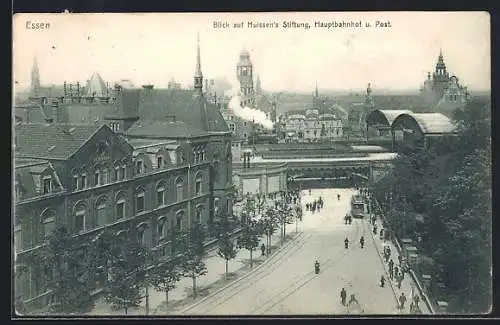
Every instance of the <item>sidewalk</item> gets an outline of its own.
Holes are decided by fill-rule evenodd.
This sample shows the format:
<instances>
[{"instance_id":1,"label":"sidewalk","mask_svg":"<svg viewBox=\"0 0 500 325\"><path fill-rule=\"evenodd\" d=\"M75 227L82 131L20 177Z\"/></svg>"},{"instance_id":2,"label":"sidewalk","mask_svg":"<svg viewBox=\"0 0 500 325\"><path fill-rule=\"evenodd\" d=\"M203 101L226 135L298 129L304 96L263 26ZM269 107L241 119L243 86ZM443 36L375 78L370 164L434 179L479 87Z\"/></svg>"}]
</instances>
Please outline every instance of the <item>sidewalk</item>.
<instances>
[{"instance_id":1,"label":"sidewalk","mask_svg":"<svg viewBox=\"0 0 500 325\"><path fill-rule=\"evenodd\" d=\"M401 312L403 314L410 314L410 304L412 300L412 293L421 297L418 305L422 314L432 314L427 305L422 297L425 293L419 291L418 286L414 281L408 272L405 273L403 281L401 283L401 289L398 288L396 279L391 280L389 276L389 267L387 262L386 264L383 254L384 246L389 246L391 253L390 259L392 259L394 263L394 267L398 267L400 269L398 258L400 252L392 241L380 239L380 231L383 227L381 218L377 218L376 222L377 228L377 235L373 234L373 228L370 217L369 221L371 233L374 238L379 255L383 261L385 267L386 273L384 276L386 279L386 284L391 286L395 296L398 301L401 293L404 293L407 299L404 308Z\"/></svg>"},{"instance_id":2,"label":"sidewalk","mask_svg":"<svg viewBox=\"0 0 500 325\"><path fill-rule=\"evenodd\" d=\"M168 312L166 311L165 303L166 297L164 292L158 292L153 287L149 288L149 314L165 315L174 310L182 309L215 291L219 288L247 273L250 271L250 251L243 249L238 251L236 258L229 261L228 268L229 279L225 279L225 260L217 255L217 249L212 249L207 252L205 260L207 270L207 274L196 279L197 293L197 300L193 299L192 278L181 278L175 289L169 292ZM113 311L109 305L104 302L96 303L95 307L88 315L123 315L125 311L121 310ZM266 257L261 256L260 245L266 242L265 237L262 237L257 248L253 253L253 269L264 261ZM279 229L271 238L272 249L271 254L280 248L280 234ZM139 308L132 308L128 310L128 315L146 315L145 302L145 298ZM294 231L290 231L289 234L294 235Z\"/></svg>"}]
</instances>

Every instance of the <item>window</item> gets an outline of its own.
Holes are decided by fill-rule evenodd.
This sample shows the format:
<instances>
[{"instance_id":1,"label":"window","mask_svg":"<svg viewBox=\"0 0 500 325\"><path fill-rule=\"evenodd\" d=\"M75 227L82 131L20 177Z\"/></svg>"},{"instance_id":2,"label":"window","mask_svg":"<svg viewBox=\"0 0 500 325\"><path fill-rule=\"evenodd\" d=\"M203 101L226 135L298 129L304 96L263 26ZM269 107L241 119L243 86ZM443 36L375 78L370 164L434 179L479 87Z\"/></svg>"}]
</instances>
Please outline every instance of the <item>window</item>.
<instances>
[{"instance_id":1,"label":"window","mask_svg":"<svg viewBox=\"0 0 500 325\"><path fill-rule=\"evenodd\" d=\"M148 224L142 223L137 229L138 242L139 242L141 246L145 247L149 247L148 248L152 246L152 241L151 230Z\"/></svg>"},{"instance_id":2,"label":"window","mask_svg":"<svg viewBox=\"0 0 500 325\"><path fill-rule=\"evenodd\" d=\"M101 175L100 173L102 180L101 178L100 184L104 185L108 183L108 171L109 170L105 169L101 172Z\"/></svg>"},{"instance_id":3,"label":"window","mask_svg":"<svg viewBox=\"0 0 500 325\"><path fill-rule=\"evenodd\" d=\"M176 181L176 195L177 201L179 201L183 199L183 191L184 193L183 184L183 180L182 178L178 178Z\"/></svg>"},{"instance_id":4,"label":"window","mask_svg":"<svg viewBox=\"0 0 500 325\"><path fill-rule=\"evenodd\" d=\"M244 125L245 126L247 126L247 122L245 120Z\"/></svg>"},{"instance_id":5,"label":"window","mask_svg":"<svg viewBox=\"0 0 500 325\"><path fill-rule=\"evenodd\" d=\"M158 156L157 159L157 168L161 168L163 163L163 158L162 156Z\"/></svg>"},{"instance_id":6,"label":"window","mask_svg":"<svg viewBox=\"0 0 500 325\"><path fill-rule=\"evenodd\" d=\"M142 173L143 169L143 163L140 159L139 161L136 161L136 174L138 174Z\"/></svg>"},{"instance_id":7,"label":"window","mask_svg":"<svg viewBox=\"0 0 500 325\"><path fill-rule=\"evenodd\" d=\"M198 174L196 177L195 182L195 195L197 196L201 194L202 190L202 176Z\"/></svg>"},{"instance_id":8,"label":"window","mask_svg":"<svg viewBox=\"0 0 500 325\"><path fill-rule=\"evenodd\" d=\"M126 166L123 166L122 169L122 174L119 176L121 176L120 179L126 179L127 175L126 170Z\"/></svg>"},{"instance_id":9,"label":"window","mask_svg":"<svg viewBox=\"0 0 500 325\"><path fill-rule=\"evenodd\" d=\"M21 225L16 225L14 231L15 231L14 236L14 243L15 251L18 252L22 250L22 229Z\"/></svg>"},{"instance_id":10,"label":"window","mask_svg":"<svg viewBox=\"0 0 500 325\"><path fill-rule=\"evenodd\" d=\"M96 219L97 226L102 226L107 224L107 203L106 205L107 199L104 197L97 201L96 208Z\"/></svg>"},{"instance_id":11,"label":"window","mask_svg":"<svg viewBox=\"0 0 500 325\"><path fill-rule=\"evenodd\" d=\"M145 194L144 190L140 190L136 195L136 214L145 210Z\"/></svg>"},{"instance_id":12,"label":"window","mask_svg":"<svg viewBox=\"0 0 500 325\"><path fill-rule=\"evenodd\" d=\"M44 213L41 219L42 227L42 239L45 239L54 231L55 227L55 211L51 210Z\"/></svg>"},{"instance_id":13,"label":"window","mask_svg":"<svg viewBox=\"0 0 500 325\"><path fill-rule=\"evenodd\" d=\"M176 223L175 225L176 231L180 231L184 228L182 228L183 217L184 213L182 212L181 212L177 214L176 219Z\"/></svg>"},{"instance_id":14,"label":"window","mask_svg":"<svg viewBox=\"0 0 500 325\"><path fill-rule=\"evenodd\" d=\"M51 192L52 190L52 180L51 176L48 176L43 178L43 194L46 194Z\"/></svg>"},{"instance_id":15,"label":"window","mask_svg":"<svg viewBox=\"0 0 500 325\"><path fill-rule=\"evenodd\" d=\"M74 175L73 178L73 189L75 190L79 190L79 179L78 175Z\"/></svg>"},{"instance_id":16,"label":"window","mask_svg":"<svg viewBox=\"0 0 500 325\"><path fill-rule=\"evenodd\" d=\"M116 205L116 216L117 220L124 218L125 218L125 199L122 197L121 197L117 200Z\"/></svg>"},{"instance_id":17,"label":"window","mask_svg":"<svg viewBox=\"0 0 500 325\"><path fill-rule=\"evenodd\" d=\"M234 124L230 124L230 129L231 131L235 131L235 125Z\"/></svg>"},{"instance_id":18,"label":"window","mask_svg":"<svg viewBox=\"0 0 500 325\"><path fill-rule=\"evenodd\" d=\"M157 236L159 239L167 237L167 224L166 217L160 217L159 219L158 217L157 228Z\"/></svg>"},{"instance_id":19,"label":"window","mask_svg":"<svg viewBox=\"0 0 500 325\"><path fill-rule=\"evenodd\" d=\"M87 186L87 181L86 174L81 174L81 188L85 189Z\"/></svg>"},{"instance_id":20,"label":"window","mask_svg":"<svg viewBox=\"0 0 500 325\"><path fill-rule=\"evenodd\" d=\"M203 212L203 208L202 206L198 206L196 210L194 223L199 224L201 223Z\"/></svg>"},{"instance_id":21,"label":"window","mask_svg":"<svg viewBox=\"0 0 500 325\"><path fill-rule=\"evenodd\" d=\"M161 183L157 188L157 206L161 206L165 204L165 187L163 183Z\"/></svg>"},{"instance_id":22,"label":"window","mask_svg":"<svg viewBox=\"0 0 500 325\"><path fill-rule=\"evenodd\" d=\"M115 167L114 170L114 179L115 181L119 181L120 179L120 167Z\"/></svg>"},{"instance_id":23,"label":"window","mask_svg":"<svg viewBox=\"0 0 500 325\"><path fill-rule=\"evenodd\" d=\"M201 161L205 161L206 157L205 159L205 150L202 150L201 155Z\"/></svg>"},{"instance_id":24,"label":"window","mask_svg":"<svg viewBox=\"0 0 500 325\"><path fill-rule=\"evenodd\" d=\"M100 172L98 169L96 172L95 170L94 177L94 186L96 186L100 185L100 179L101 181Z\"/></svg>"},{"instance_id":25,"label":"window","mask_svg":"<svg viewBox=\"0 0 500 325\"><path fill-rule=\"evenodd\" d=\"M85 205L81 204L76 208L75 217L75 232L78 233L82 232L86 230L86 210Z\"/></svg>"}]
</instances>

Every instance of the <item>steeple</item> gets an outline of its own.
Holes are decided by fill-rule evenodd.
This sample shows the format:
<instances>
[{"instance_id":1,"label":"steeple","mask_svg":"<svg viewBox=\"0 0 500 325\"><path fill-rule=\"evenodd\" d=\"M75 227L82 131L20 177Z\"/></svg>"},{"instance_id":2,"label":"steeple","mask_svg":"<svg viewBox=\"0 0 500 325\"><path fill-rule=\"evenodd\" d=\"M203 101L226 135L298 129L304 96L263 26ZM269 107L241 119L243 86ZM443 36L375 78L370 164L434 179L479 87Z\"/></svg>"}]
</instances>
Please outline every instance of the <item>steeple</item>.
<instances>
[{"instance_id":1,"label":"steeple","mask_svg":"<svg viewBox=\"0 0 500 325\"><path fill-rule=\"evenodd\" d=\"M259 94L262 92L261 83L260 77L258 74L257 77L255 91L258 95Z\"/></svg>"},{"instance_id":2,"label":"steeple","mask_svg":"<svg viewBox=\"0 0 500 325\"><path fill-rule=\"evenodd\" d=\"M197 51L196 68L194 78L194 85L195 93L200 95L202 94L203 82L203 76L201 70L200 50L199 39L199 33L197 36Z\"/></svg>"},{"instance_id":3,"label":"steeple","mask_svg":"<svg viewBox=\"0 0 500 325\"><path fill-rule=\"evenodd\" d=\"M318 85L316 80L315 93L315 97L318 98L319 94L318 89Z\"/></svg>"},{"instance_id":4,"label":"steeple","mask_svg":"<svg viewBox=\"0 0 500 325\"><path fill-rule=\"evenodd\" d=\"M31 72L31 96L35 97L39 97L40 83L40 75L36 56L34 57L33 66Z\"/></svg>"},{"instance_id":5,"label":"steeple","mask_svg":"<svg viewBox=\"0 0 500 325\"><path fill-rule=\"evenodd\" d=\"M444 62L442 51L442 49L440 49L440 54L439 52L438 60L436 64L436 68L435 70L436 74L441 75L445 75L446 73L446 66Z\"/></svg>"}]
</instances>

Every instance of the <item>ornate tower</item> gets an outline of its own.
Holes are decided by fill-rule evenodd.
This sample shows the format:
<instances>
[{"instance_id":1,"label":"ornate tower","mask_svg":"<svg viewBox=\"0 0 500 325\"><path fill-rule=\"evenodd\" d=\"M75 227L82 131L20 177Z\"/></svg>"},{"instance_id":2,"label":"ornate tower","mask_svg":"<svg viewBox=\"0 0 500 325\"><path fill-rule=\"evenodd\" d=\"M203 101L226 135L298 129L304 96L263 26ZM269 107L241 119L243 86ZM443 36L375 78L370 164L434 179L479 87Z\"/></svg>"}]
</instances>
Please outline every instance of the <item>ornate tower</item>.
<instances>
[{"instance_id":1,"label":"ornate tower","mask_svg":"<svg viewBox=\"0 0 500 325\"><path fill-rule=\"evenodd\" d=\"M36 57L34 59L33 66L31 72L31 84L30 95L33 97L39 97L40 87L40 75Z\"/></svg>"},{"instance_id":2,"label":"ornate tower","mask_svg":"<svg viewBox=\"0 0 500 325\"><path fill-rule=\"evenodd\" d=\"M254 106L255 102L254 96L253 75L253 68L252 64L250 60L249 51L243 50L240 54L239 60L237 64L237 78L240 83L240 92L241 100L240 104L242 107L247 106Z\"/></svg>"},{"instance_id":3,"label":"ornate tower","mask_svg":"<svg viewBox=\"0 0 500 325\"><path fill-rule=\"evenodd\" d=\"M436 64L435 71L433 74L433 90L440 99L447 88L450 77L443 59L442 51L440 49L440 53Z\"/></svg>"},{"instance_id":4,"label":"ornate tower","mask_svg":"<svg viewBox=\"0 0 500 325\"><path fill-rule=\"evenodd\" d=\"M199 41L199 35L197 35L197 51L196 66L194 78L194 85L195 95L202 96L203 86L203 76L201 70L200 48Z\"/></svg>"}]
</instances>

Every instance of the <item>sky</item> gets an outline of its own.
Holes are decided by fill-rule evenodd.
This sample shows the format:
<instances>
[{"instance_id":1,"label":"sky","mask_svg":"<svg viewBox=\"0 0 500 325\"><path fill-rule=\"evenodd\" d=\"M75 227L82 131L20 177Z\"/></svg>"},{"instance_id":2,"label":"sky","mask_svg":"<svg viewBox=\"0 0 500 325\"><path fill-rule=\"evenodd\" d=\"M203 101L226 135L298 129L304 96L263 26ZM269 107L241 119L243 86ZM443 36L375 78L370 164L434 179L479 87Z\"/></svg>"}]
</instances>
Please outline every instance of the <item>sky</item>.
<instances>
[{"instance_id":1,"label":"sky","mask_svg":"<svg viewBox=\"0 0 500 325\"><path fill-rule=\"evenodd\" d=\"M433 71L441 48L448 71L457 76L461 83L473 90L490 90L490 18L487 12L354 12L304 13L214 13L74 14L15 14L13 22L13 75L18 87L27 87L30 83L30 72L36 56L39 67L42 85L59 84L65 82L84 82L95 72L99 72L105 81L130 80L137 86L151 84L163 89L172 78L184 86L192 85L196 61L197 33L200 40L202 72L205 78L225 78L236 87L236 66L241 50L248 49L254 68L254 78L259 75L263 89L269 91L313 92L316 82L320 90L336 90L365 89L369 81L375 89L409 90L419 88L425 79L428 71ZM314 27L316 21L322 23L361 21L362 27ZM248 28L249 22L278 22L278 28ZM285 28L282 22L309 23L310 28ZM47 29L29 29L29 23L41 22L51 24ZM230 28L214 28L214 22L228 22ZM390 22L391 27L375 27L376 21ZM243 22L245 28L235 28L233 24Z\"/></svg>"}]
</instances>

